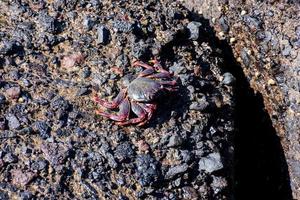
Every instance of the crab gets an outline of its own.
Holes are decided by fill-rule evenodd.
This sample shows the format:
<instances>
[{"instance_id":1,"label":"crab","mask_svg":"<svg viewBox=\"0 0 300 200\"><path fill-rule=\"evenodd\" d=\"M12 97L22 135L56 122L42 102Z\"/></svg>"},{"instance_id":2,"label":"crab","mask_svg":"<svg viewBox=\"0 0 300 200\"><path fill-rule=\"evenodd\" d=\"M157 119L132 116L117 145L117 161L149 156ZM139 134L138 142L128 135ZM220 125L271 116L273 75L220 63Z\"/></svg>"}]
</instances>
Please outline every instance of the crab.
<instances>
[{"instance_id":1,"label":"crab","mask_svg":"<svg viewBox=\"0 0 300 200\"><path fill-rule=\"evenodd\" d=\"M126 125L137 124L137 126L141 126L145 124L150 120L154 113L157 108L157 100L161 95L165 91L176 91L177 81L173 78L173 74L163 68L161 64L155 59L150 61L149 60L149 64L139 61L135 61L132 65L134 67L141 67L145 69L138 74L139 75L126 86L127 87L122 88L118 95L111 101L101 99L96 95L93 100L102 107L106 108L106 110L100 108L96 112L97 114L108 118L116 122L116 124L122 126ZM130 118L131 110L135 115L137 117ZM112 112L106 111L113 109L118 109L118 112Z\"/></svg>"}]
</instances>

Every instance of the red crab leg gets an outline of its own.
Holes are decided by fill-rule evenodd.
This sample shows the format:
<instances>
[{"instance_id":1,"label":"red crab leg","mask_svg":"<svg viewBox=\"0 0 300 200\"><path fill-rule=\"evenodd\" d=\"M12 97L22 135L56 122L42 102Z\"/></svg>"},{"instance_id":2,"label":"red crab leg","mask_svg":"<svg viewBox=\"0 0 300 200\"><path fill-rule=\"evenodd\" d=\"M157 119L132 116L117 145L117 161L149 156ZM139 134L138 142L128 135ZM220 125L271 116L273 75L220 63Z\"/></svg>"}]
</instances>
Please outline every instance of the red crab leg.
<instances>
[{"instance_id":1,"label":"red crab leg","mask_svg":"<svg viewBox=\"0 0 300 200\"><path fill-rule=\"evenodd\" d=\"M139 104L147 113L147 119L138 124L138 126L142 126L150 120L157 107L157 105L155 104L145 104L139 103Z\"/></svg>"},{"instance_id":2,"label":"red crab leg","mask_svg":"<svg viewBox=\"0 0 300 200\"><path fill-rule=\"evenodd\" d=\"M122 125L134 124L142 122L146 119L146 116L147 118L145 110L140 106L136 103L135 102L131 102L131 108L135 115L137 115L137 118L134 118L124 122L118 122L115 124Z\"/></svg>"},{"instance_id":3,"label":"red crab leg","mask_svg":"<svg viewBox=\"0 0 300 200\"><path fill-rule=\"evenodd\" d=\"M135 61L132 66L137 67L135 66L140 66L145 68L148 69L155 69L153 67L147 64L140 61Z\"/></svg>"},{"instance_id":4,"label":"red crab leg","mask_svg":"<svg viewBox=\"0 0 300 200\"><path fill-rule=\"evenodd\" d=\"M160 84L165 85L175 86L177 83L177 81L175 80L171 80L173 81L159 81Z\"/></svg>"},{"instance_id":5,"label":"red crab leg","mask_svg":"<svg viewBox=\"0 0 300 200\"><path fill-rule=\"evenodd\" d=\"M121 90L117 96L111 101L113 102L111 102L101 99L97 96L94 97L94 101L102 106L106 108L112 109L118 107L121 102L122 102L125 97L126 90Z\"/></svg>"},{"instance_id":6,"label":"red crab leg","mask_svg":"<svg viewBox=\"0 0 300 200\"><path fill-rule=\"evenodd\" d=\"M157 59L152 59L154 60L150 60L149 62L154 64L154 66L153 66L155 70L157 70L159 72L166 73L171 75L172 74L168 71L164 69L163 68L160 63Z\"/></svg>"},{"instance_id":7,"label":"red crab leg","mask_svg":"<svg viewBox=\"0 0 300 200\"><path fill-rule=\"evenodd\" d=\"M154 66L151 66L147 64L140 61L137 61L133 63L133 66L140 66L146 68L139 76L147 76L150 78L169 78L173 75L171 73L166 70L164 70L157 60L152 60L149 62L153 62L154 64ZM158 72L160 72L156 74L153 74L154 70L154 69ZM152 75L150 75L151 73ZM149 74L150 76L148 76Z\"/></svg>"},{"instance_id":8,"label":"red crab leg","mask_svg":"<svg viewBox=\"0 0 300 200\"><path fill-rule=\"evenodd\" d=\"M146 69L140 73L139 74L139 75L137 76L142 77L148 76L154 73L155 72L153 68L152 69L148 68L149 69Z\"/></svg>"},{"instance_id":9,"label":"red crab leg","mask_svg":"<svg viewBox=\"0 0 300 200\"><path fill-rule=\"evenodd\" d=\"M158 73L149 75L149 76L146 77L151 78L170 78L171 76L172 75L168 72L169 73L164 72L160 72Z\"/></svg>"},{"instance_id":10,"label":"red crab leg","mask_svg":"<svg viewBox=\"0 0 300 200\"><path fill-rule=\"evenodd\" d=\"M127 98L125 98L120 104L119 108L119 112L116 114L109 113L101 110L100 109L96 111L96 113L102 116L112 119L112 120L121 122L127 120L129 116L130 110L130 104Z\"/></svg>"}]
</instances>

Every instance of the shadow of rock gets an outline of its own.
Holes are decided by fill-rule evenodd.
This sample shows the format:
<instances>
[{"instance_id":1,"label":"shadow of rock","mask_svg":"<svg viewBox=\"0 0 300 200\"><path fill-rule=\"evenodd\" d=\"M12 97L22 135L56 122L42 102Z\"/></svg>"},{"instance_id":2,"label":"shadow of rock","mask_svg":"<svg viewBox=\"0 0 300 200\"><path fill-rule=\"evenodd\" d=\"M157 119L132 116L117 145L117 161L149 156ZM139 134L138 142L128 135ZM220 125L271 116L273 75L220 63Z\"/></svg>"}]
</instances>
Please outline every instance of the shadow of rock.
<instances>
[{"instance_id":1,"label":"shadow of rock","mask_svg":"<svg viewBox=\"0 0 300 200\"><path fill-rule=\"evenodd\" d=\"M220 54L224 59L224 65L221 70L224 72L230 72L236 79L236 86L235 95L236 104L235 119L236 131L234 141L235 150L234 157L233 176L232 188L234 192L234 199L276 199L285 200L292 199L292 193L290 185L290 179L286 160L283 148L278 137L268 114L265 110L262 95L254 92L250 86L246 76L245 76L241 67L234 57L231 47L226 40L219 40L216 36L214 29L210 26L208 21L196 13L192 13L191 19L202 23L202 35L201 40L210 44L216 52L215 53Z\"/></svg>"}]
</instances>

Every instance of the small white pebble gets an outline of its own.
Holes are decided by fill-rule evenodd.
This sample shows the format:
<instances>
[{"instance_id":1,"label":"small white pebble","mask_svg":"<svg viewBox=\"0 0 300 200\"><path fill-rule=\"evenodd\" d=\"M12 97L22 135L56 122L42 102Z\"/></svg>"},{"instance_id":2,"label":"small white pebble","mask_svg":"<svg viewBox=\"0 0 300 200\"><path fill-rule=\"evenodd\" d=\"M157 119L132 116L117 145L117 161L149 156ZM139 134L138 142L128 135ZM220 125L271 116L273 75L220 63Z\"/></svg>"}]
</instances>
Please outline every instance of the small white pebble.
<instances>
[{"instance_id":1,"label":"small white pebble","mask_svg":"<svg viewBox=\"0 0 300 200\"><path fill-rule=\"evenodd\" d=\"M18 100L19 103L23 103L24 101L24 100L21 96Z\"/></svg>"},{"instance_id":2,"label":"small white pebble","mask_svg":"<svg viewBox=\"0 0 300 200\"><path fill-rule=\"evenodd\" d=\"M241 16L244 16L247 12L244 10L241 11Z\"/></svg>"},{"instance_id":3,"label":"small white pebble","mask_svg":"<svg viewBox=\"0 0 300 200\"><path fill-rule=\"evenodd\" d=\"M276 83L273 79L269 79L268 81L268 85L275 85Z\"/></svg>"},{"instance_id":4,"label":"small white pebble","mask_svg":"<svg viewBox=\"0 0 300 200\"><path fill-rule=\"evenodd\" d=\"M237 40L233 37L230 38L230 43L233 43Z\"/></svg>"}]
</instances>

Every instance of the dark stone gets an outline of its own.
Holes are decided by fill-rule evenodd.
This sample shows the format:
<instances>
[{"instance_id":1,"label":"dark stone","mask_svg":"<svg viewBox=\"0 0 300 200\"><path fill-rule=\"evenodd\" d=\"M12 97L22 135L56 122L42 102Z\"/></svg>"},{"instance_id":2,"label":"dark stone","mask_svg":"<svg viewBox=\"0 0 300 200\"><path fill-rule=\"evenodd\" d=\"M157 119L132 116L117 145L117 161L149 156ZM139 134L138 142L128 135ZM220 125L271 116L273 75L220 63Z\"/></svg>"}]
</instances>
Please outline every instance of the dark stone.
<instances>
[{"instance_id":1,"label":"dark stone","mask_svg":"<svg viewBox=\"0 0 300 200\"><path fill-rule=\"evenodd\" d=\"M246 67L249 67L251 62L249 54L246 52L249 51L245 48L243 48L240 55L241 55L241 58Z\"/></svg>"},{"instance_id":2,"label":"dark stone","mask_svg":"<svg viewBox=\"0 0 300 200\"><path fill-rule=\"evenodd\" d=\"M169 144L168 142L167 147L174 147L179 146L183 143L183 139L178 135L172 135L169 139Z\"/></svg>"},{"instance_id":3,"label":"dark stone","mask_svg":"<svg viewBox=\"0 0 300 200\"><path fill-rule=\"evenodd\" d=\"M145 58L149 51L149 47L142 41L141 41L137 43L134 43L132 49L132 53L135 58L140 59Z\"/></svg>"},{"instance_id":4,"label":"dark stone","mask_svg":"<svg viewBox=\"0 0 300 200\"><path fill-rule=\"evenodd\" d=\"M189 107L191 110L204 111L207 107L208 109L209 103L208 101L207 101L205 96L201 96L203 97L197 99L197 101L193 101Z\"/></svg>"},{"instance_id":5,"label":"dark stone","mask_svg":"<svg viewBox=\"0 0 300 200\"><path fill-rule=\"evenodd\" d=\"M20 200L30 200L34 199L34 196L31 192L27 191L23 191L25 192L21 192L20 195Z\"/></svg>"},{"instance_id":6,"label":"dark stone","mask_svg":"<svg viewBox=\"0 0 300 200\"><path fill-rule=\"evenodd\" d=\"M22 45L18 42L13 40L12 41L4 40L3 42L3 46L0 50L0 56L1 54L4 55L11 55L18 54L22 53L23 49Z\"/></svg>"},{"instance_id":7,"label":"dark stone","mask_svg":"<svg viewBox=\"0 0 300 200\"><path fill-rule=\"evenodd\" d=\"M44 121L39 121L35 122L34 126L34 130L38 132L42 139L46 139L50 137L50 133L51 129L48 124Z\"/></svg>"},{"instance_id":8,"label":"dark stone","mask_svg":"<svg viewBox=\"0 0 300 200\"><path fill-rule=\"evenodd\" d=\"M83 68L83 70L81 74L82 79L83 78L87 78L91 75L91 71L88 67L84 67L86 68Z\"/></svg>"},{"instance_id":9,"label":"dark stone","mask_svg":"<svg viewBox=\"0 0 300 200\"><path fill-rule=\"evenodd\" d=\"M3 158L3 161L7 163L14 163L18 162L18 157L15 155L11 153L7 153Z\"/></svg>"},{"instance_id":10,"label":"dark stone","mask_svg":"<svg viewBox=\"0 0 300 200\"><path fill-rule=\"evenodd\" d=\"M8 114L6 117L7 122L8 120L8 126L10 130L13 130L18 129L22 126L21 125L18 119L15 115L11 114Z\"/></svg>"},{"instance_id":11,"label":"dark stone","mask_svg":"<svg viewBox=\"0 0 300 200\"><path fill-rule=\"evenodd\" d=\"M0 200L8 200L9 198L8 192L4 191L0 189Z\"/></svg>"},{"instance_id":12,"label":"dark stone","mask_svg":"<svg viewBox=\"0 0 300 200\"><path fill-rule=\"evenodd\" d=\"M0 106L4 104L6 101L6 97L2 94L0 92Z\"/></svg>"},{"instance_id":13,"label":"dark stone","mask_svg":"<svg viewBox=\"0 0 300 200\"><path fill-rule=\"evenodd\" d=\"M43 31L54 34L55 33L57 33L58 29L58 23L57 19L49 15L45 12L44 12L40 14L39 19L39 25L41 25L41 26L43 30Z\"/></svg>"},{"instance_id":14,"label":"dark stone","mask_svg":"<svg viewBox=\"0 0 300 200\"><path fill-rule=\"evenodd\" d=\"M134 152L132 148L130 143L126 142L123 143L117 146L115 152L115 156L117 157L120 162L124 161L128 159L132 159L135 153Z\"/></svg>"},{"instance_id":15,"label":"dark stone","mask_svg":"<svg viewBox=\"0 0 300 200\"><path fill-rule=\"evenodd\" d=\"M82 87L77 91L76 96L82 96L86 95L90 93L90 90L89 89L85 87Z\"/></svg>"},{"instance_id":16,"label":"dark stone","mask_svg":"<svg viewBox=\"0 0 300 200\"><path fill-rule=\"evenodd\" d=\"M215 171L219 170L223 168L223 164L221 160L221 157L219 153L212 153L207 156L203 158L201 158L198 164L199 164L199 171L204 171L210 173L214 172Z\"/></svg>"},{"instance_id":17,"label":"dark stone","mask_svg":"<svg viewBox=\"0 0 300 200\"><path fill-rule=\"evenodd\" d=\"M44 155L46 160L48 160L53 167L64 163L69 155L70 152L68 148L64 145L58 143L50 142L44 142L41 146L41 151L42 151Z\"/></svg>"},{"instance_id":18,"label":"dark stone","mask_svg":"<svg viewBox=\"0 0 300 200\"><path fill-rule=\"evenodd\" d=\"M223 78L222 83L226 85L232 85L235 81L236 79L235 78L231 73L227 72L223 74Z\"/></svg>"},{"instance_id":19,"label":"dark stone","mask_svg":"<svg viewBox=\"0 0 300 200\"><path fill-rule=\"evenodd\" d=\"M69 109L70 105L69 105L68 101L67 101L62 97L58 96L54 99L53 100L50 105L53 110L64 110L64 111Z\"/></svg>"},{"instance_id":20,"label":"dark stone","mask_svg":"<svg viewBox=\"0 0 300 200\"><path fill-rule=\"evenodd\" d=\"M186 163L182 163L184 164L179 165L169 168L169 169L166 174L165 177L167 179L172 179L181 174L185 173L187 170L188 169L188 165Z\"/></svg>"},{"instance_id":21,"label":"dark stone","mask_svg":"<svg viewBox=\"0 0 300 200\"><path fill-rule=\"evenodd\" d=\"M145 155L138 155L135 162L137 169L137 177L139 182L142 186L146 186L154 184L158 179L160 174L158 167L158 162L148 154L143 154Z\"/></svg>"},{"instance_id":22,"label":"dark stone","mask_svg":"<svg viewBox=\"0 0 300 200\"><path fill-rule=\"evenodd\" d=\"M88 31L92 29L95 24L95 22L91 17L87 16L85 16L83 20L83 26L84 26L87 31L88 29Z\"/></svg>"},{"instance_id":23,"label":"dark stone","mask_svg":"<svg viewBox=\"0 0 300 200\"><path fill-rule=\"evenodd\" d=\"M130 63L129 64L129 60L128 57L124 54L119 55L116 59L115 64L117 67L122 67L120 68L126 69L126 67L128 67Z\"/></svg>"},{"instance_id":24,"label":"dark stone","mask_svg":"<svg viewBox=\"0 0 300 200\"><path fill-rule=\"evenodd\" d=\"M128 33L129 32L133 30L133 25L129 22L124 20L120 21L122 20L116 20L115 22L114 20L113 26L117 31L118 32Z\"/></svg>"},{"instance_id":25,"label":"dark stone","mask_svg":"<svg viewBox=\"0 0 300 200\"><path fill-rule=\"evenodd\" d=\"M38 159L38 160L33 163L32 162L31 168L34 170L41 171L45 169L46 169L46 168L48 165L46 161L47 160L45 160L41 158Z\"/></svg>"},{"instance_id":26,"label":"dark stone","mask_svg":"<svg viewBox=\"0 0 300 200\"><path fill-rule=\"evenodd\" d=\"M98 38L97 39L97 43L106 45L107 44L109 43L110 39L110 33L109 29L108 29L104 26L102 25L98 27L97 30L97 34Z\"/></svg>"},{"instance_id":27,"label":"dark stone","mask_svg":"<svg viewBox=\"0 0 300 200\"><path fill-rule=\"evenodd\" d=\"M189 38L192 40L197 40L200 36L200 27L203 25L199 22L194 21L190 22L187 26L188 31L189 29L189 35L190 33Z\"/></svg>"},{"instance_id":28,"label":"dark stone","mask_svg":"<svg viewBox=\"0 0 300 200\"><path fill-rule=\"evenodd\" d=\"M221 26L221 30L225 33L227 33L229 30L228 22L226 17L222 16L219 20L220 26Z\"/></svg>"},{"instance_id":29,"label":"dark stone","mask_svg":"<svg viewBox=\"0 0 300 200\"><path fill-rule=\"evenodd\" d=\"M1 117L0 118L0 130L5 130L7 125L7 122L5 118Z\"/></svg>"}]
</instances>

